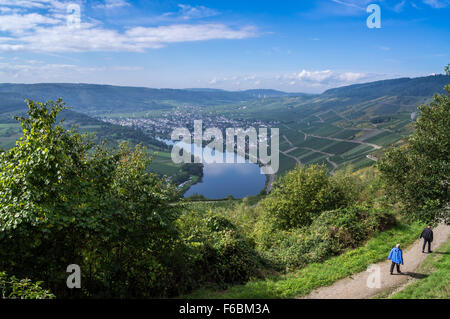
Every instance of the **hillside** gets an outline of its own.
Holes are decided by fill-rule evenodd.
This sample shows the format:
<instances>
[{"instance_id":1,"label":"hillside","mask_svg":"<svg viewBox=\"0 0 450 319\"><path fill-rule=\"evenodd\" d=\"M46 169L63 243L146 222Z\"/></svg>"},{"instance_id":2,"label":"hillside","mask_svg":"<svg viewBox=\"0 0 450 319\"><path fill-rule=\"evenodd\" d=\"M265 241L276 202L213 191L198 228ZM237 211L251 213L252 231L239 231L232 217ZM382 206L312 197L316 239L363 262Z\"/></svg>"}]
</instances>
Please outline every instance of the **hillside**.
<instances>
[{"instance_id":1,"label":"hillside","mask_svg":"<svg viewBox=\"0 0 450 319\"><path fill-rule=\"evenodd\" d=\"M412 123L417 115L417 106L429 102L435 93L442 93L444 86L450 82L450 76L439 75L427 77L394 79L354 85L332 89L315 96L293 96L277 98L269 98L217 108L213 111L235 118L244 118L266 120L277 120L280 131L280 166L281 174L299 164L323 163L333 172L344 165L351 164L356 168L372 165L379 157L380 149L391 145L412 132L413 128Z\"/></svg>"},{"instance_id":2,"label":"hillside","mask_svg":"<svg viewBox=\"0 0 450 319\"><path fill-rule=\"evenodd\" d=\"M416 115L417 106L429 101L435 92L442 92L444 85L450 82L450 76L438 75L416 78L403 78L352 85L328 90L319 95L292 93L262 89L233 92L214 89L191 89L179 90L83 84L0 84L0 147L9 148L18 136L18 130L12 115L25 111L25 98L41 101L62 97L66 104L73 107L72 112L64 112L68 123L78 125L82 130L96 132L99 137L114 140L126 139L134 143L142 142L156 149L163 147L161 143L141 131L131 127L122 127L112 124L106 124L93 118L97 116L105 118L112 117L164 119L173 109L185 106L195 106L200 108L184 120L193 122L195 116L211 116L268 121L275 121L280 129L280 170L281 174L299 164L323 163L333 172L344 165L351 164L357 168L370 165L375 161L381 148L391 145L412 131L412 121ZM168 166L161 171L175 173L167 155L160 162Z\"/></svg>"},{"instance_id":3,"label":"hillside","mask_svg":"<svg viewBox=\"0 0 450 319\"><path fill-rule=\"evenodd\" d=\"M43 83L41 84L0 84L0 93L9 99L20 100L27 98L35 100L55 100L60 97L69 105L73 106L76 111L92 115L104 115L115 113L137 112L172 108L181 104L190 104L198 106L220 105L252 100L261 96L284 96L288 93L271 90L257 90L232 92L217 90L208 90L200 89L194 90L162 89L86 84L65 84Z\"/></svg>"},{"instance_id":4,"label":"hillside","mask_svg":"<svg viewBox=\"0 0 450 319\"><path fill-rule=\"evenodd\" d=\"M134 127L127 127L104 122L84 114L69 109L64 111L58 116L58 120L64 120L63 126L68 129L76 127L79 132L87 133L93 138L95 142L107 141L109 146L116 147L122 141L127 141L134 145L142 143L153 156L153 163L152 168L154 172L163 175L175 176L181 173L180 169L181 165L174 164L171 160L169 150L165 144L146 134L141 129ZM25 114L26 108L26 103L15 93L0 93L0 148L7 149L13 147L18 139L23 135L20 126L13 116Z\"/></svg>"}]
</instances>

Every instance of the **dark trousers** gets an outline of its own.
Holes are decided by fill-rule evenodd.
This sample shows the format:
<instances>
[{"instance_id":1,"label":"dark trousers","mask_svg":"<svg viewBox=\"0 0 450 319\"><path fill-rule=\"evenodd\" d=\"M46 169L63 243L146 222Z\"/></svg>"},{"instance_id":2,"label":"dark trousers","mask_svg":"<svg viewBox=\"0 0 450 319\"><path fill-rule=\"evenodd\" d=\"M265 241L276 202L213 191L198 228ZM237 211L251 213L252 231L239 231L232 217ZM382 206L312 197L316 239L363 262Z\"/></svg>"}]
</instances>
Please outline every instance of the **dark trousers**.
<instances>
[{"instance_id":1,"label":"dark trousers","mask_svg":"<svg viewBox=\"0 0 450 319\"><path fill-rule=\"evenodd\" d=\"M398 273L402 272L400 270L400 264L398 264L394 262L392 262L390 269L390 273L393 273L395 264L396 266L397 271Z\"/></svg>"},{"instance_id":2,"label":"dark trousers","mask_svg":"<svg viewBox=\"0 0 450 319\"><path fill-rule=\"evenodd\" d=\"M426 243L428 243L428 252L431 252L431 241L426 239L424 239L424 241L422 251L425 251Z\"/></svg>"}]
</instances>

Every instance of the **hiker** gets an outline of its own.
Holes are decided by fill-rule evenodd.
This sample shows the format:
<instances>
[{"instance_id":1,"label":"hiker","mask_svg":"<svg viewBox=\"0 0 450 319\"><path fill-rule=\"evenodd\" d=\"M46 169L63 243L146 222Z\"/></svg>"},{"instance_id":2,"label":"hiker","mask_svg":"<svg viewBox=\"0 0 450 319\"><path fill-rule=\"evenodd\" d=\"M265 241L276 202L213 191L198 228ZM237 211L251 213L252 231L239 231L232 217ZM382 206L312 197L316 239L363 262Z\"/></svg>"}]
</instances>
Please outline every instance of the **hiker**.
<instances>
[{"instance_id":1,"label":"hiker","mask_svg":"<svg viewBox=\"0 0 450 319\"><path fill-rule=\"evenodd\" d=\"M402 273L400 270L400 264L404 265L403 264L403 260L402 251L400 248L400 244L397 244L390 252L388 258L388 260L391 260L392 262L390 270L390 274L393 275L394 266L396 266L397 270L397 273L402 274Z\"/></svg>"},{"instance_id":2,"label":"hiker","mask_svg":"<svg viewBox=\"0 0 450 319\"><path fill-rule=\"evenodd\" d=\"M428 242L428 253L432 253L431 248L431 243L433 240L433 232L430 225L428 225L427 228L425 228L421 234L420 238L423 238L424 240L422 251L422 253L425 253L425 247Z\"/></svg>"}]
</instances>

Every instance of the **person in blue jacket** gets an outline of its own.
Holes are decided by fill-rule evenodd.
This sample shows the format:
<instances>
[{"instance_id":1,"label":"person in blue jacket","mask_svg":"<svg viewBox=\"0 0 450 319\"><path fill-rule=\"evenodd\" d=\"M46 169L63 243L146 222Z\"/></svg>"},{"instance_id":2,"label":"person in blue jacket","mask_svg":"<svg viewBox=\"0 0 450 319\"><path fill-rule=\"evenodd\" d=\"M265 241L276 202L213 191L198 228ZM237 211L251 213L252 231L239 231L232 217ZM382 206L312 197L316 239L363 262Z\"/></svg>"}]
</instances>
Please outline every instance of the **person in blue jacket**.
<instances>
[{"instance_id":1,"label":"person in blue jacket","mask_svg":"<svg viewBox=\"0 0 450 319\"><path fill-rule=\"evenodd\" d=\"M392 262L390 270L390 274L392 275L393 274L394 266L396 266L397 270L397 271L400 275L402 273L400 270L400 264L403 265L403 256L402 251L400 248L400 244L397 244L390 252L388 258L388 260L391 260Z\"/></svg>"}]
</instances>

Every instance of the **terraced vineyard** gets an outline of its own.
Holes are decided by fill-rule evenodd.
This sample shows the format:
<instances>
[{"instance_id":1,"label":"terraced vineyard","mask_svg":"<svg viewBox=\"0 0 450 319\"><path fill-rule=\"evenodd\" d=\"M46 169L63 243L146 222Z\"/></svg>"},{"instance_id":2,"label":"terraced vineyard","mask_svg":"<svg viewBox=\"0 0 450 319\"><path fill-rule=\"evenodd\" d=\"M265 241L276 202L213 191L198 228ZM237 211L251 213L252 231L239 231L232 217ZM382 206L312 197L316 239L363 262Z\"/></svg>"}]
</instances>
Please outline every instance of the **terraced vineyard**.
<instances>
[{"instance_id":1,"label":"terraced vineyard","mask_svg":"<svg viewBox=\"0 0 450 319\"><path fill-rule=\"evenodd\" d=\"M411 131L412 122L410 113L393 114L381 126L369 120L348 120L340 112L332 111L309 114L304 119L295 121L280 121L279 127L280 131L280 166L279 175L292 168L296 165L323 164L327 166L332 174L338 169L350 164L356 168L372 165L377 159L375 152L400 140ZM292 113L291 119L296 118Z\"/></svg>"}]
</instances>

